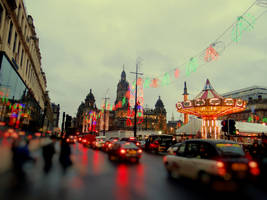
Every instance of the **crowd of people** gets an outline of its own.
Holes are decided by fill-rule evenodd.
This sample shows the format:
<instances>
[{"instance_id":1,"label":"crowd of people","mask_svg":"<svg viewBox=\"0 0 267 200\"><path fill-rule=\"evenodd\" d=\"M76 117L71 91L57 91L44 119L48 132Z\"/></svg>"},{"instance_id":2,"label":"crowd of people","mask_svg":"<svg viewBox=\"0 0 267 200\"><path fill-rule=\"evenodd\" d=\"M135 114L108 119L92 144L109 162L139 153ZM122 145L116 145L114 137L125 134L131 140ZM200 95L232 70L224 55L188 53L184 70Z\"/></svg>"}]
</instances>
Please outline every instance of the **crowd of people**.
<instances>
[{"instance_id":1,"label":"crowd of people","mask_svg":"<svg viewBox=\"0 0 267 200\"><path fill-rule=\"evenodd\" d=\"M27 177L26 175L25 168L26 164L29 163L35 164L37 160L31 153L29 149L29 145L31 141L24 137L20 137L16 138L13 138L12 144L11 146L12 156L12 168L13 173L17 179L21 182L25 181ZM51 138L47 138L41 148L42 154L43 166L43 170L44 174L48 174L51 170L53 167L53 160L55 161L54 157L56 153L56 149L55 145L57 144L57 138L53 136L49 137ZM64 140L60 140L60 150L58 158L58 161L61 166L63 174L65 174L68 168L72 165L71 156L71 148L69 144Z\"/></svg>"}]
</instances>

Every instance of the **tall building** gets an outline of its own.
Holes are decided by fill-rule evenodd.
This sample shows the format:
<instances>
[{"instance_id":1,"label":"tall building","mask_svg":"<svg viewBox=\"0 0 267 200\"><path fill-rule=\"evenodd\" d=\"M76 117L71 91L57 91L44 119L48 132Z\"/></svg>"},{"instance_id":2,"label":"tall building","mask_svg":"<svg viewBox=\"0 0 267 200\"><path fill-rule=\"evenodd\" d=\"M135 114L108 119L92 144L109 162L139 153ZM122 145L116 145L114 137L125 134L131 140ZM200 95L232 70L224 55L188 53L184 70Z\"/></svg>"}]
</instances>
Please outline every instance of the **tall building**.
<instances>
[{"instance_id":1,"label":"tall building","mask_svg":"<svg viewBox=\"0 0 267 200\"><path fill-rule=\"evenodd\" d=\"M84 133L92 132L93 131L97 131L97 120L99 112L99 111L96 106L95 102L95 98L92 92L92 90L91 88L89 93L86 97L84 102L81 102L81 103L78 109L76 119L76 127L78 127L78 130Z\"/></svg>"},{"instance_id":2,"label":"tall building","mask_svg":"<svg viewBox=\"0 0 267 200\"><path fill-rule=\"evenodd\" d=\"M244 88L242 89L229 92L223 94L223 97L235 98L239 98L247 101L247 108L242 112L231 114L223 117L220 119L233 119L237 121L260 123L264 122L265 124L267 121L267 89L266 87L258 86L252 86L250 87Z\"/></svg>"},{"instance_id":3,"label":"tall building","mask_svg":"<svg viewBox=\"0 0 267 200\"><path fill-rule=\"evenodd\" d=\"M55 128L59 127L59 123L60 109L60 104L56 105L55 103L50 104L52 105L53 117L53 127Z\"/></svg>"},{"instance_id":4,"label":"tall building","mask_svg":"<svg viewBox=\"0 0 267 200\"><path fill-rule=\"evenodd\" d=\"M129 111L128 107L129 105L128 98L125 98L126 94L129 89L129 84L126 79L126 74L124 70L123 70L121 74L121 78L118 84L117 85L117 94L116 98L115 105L121 104L122 105L115 109L115 111L110 112L110 121L112 122L111 129L114 130L133 130L134 122L134 114L133 110ZM137 115L137 130L145 130L162 131L166 131L166 111L163 103L160 96L156 102L155 107L154 109L147 108L143 108L143 113L141 117ZM133 112L131 116L129 116L129 112ZM113 116L114 118L111 117Z\"/></svg>"},{"instance_id":5,"label":"tall building","mask_svg":"<svg viewBox=\"0 0 267 200\"><path fill-rule=\"evenodd\" d=\"M125 130L129 129L126 122L127 122L127 112L129 103L128 102L128 98L126 98L126 94L129 88L129 84L127 80L126 79L126 74L124 70L124 68L121 74L121 78L117 85L117 92L116 96L115 105L121 105L116 109L114 113L113 128L116 129L121 129ZM124 103L122 103L123 101L124 98Z\"/></svg>"},{"instance_id":6,"label":"tall building","mask_svg":"<svg viewBox=\"0 0 267 200\"><path fill-rule=\"evenodd\" d=\"M239 98L248 101L255 99L261 98L262 99L267 99L267 87L257 86L250 86L252 87L247 87L242 89L236 90L229 92L223 94L222 96L226 98L228 97L230 98L234 98L238 99Z\"/></svg>"},{"instance_id":7,"label":"tall building","mask_svg":"<svg viewBox=\"0 0 267 200\"><path fill-rule=\"evenodd\" d=\"M39 47L39 40L35 31L35 27L31 16L27 14L26 9L22 0L0 0L0 99L0 120L5 121L11 126L15 126L17 128L23 126L31 127L33 129L37 129L41 127L43 123L42 121L45 108L45 106L50 106L50 104L46 104L46 88L47 86L45 74L41 67L41 55Z\"/></svg>"}]
</instances>

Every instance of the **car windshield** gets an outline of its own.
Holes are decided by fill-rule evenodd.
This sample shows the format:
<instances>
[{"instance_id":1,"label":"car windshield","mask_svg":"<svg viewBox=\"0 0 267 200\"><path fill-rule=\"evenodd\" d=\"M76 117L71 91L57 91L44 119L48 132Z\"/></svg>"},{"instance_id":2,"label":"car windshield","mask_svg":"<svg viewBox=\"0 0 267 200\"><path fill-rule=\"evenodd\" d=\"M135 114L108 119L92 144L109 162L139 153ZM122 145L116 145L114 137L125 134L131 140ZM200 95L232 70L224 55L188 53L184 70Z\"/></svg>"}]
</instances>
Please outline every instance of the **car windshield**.
<instances>
[{"instance_id":1,"label":"car windshield","mask_svg":"<svg viewBox=\"0 0 267 200\"><path fill-rule=\"evenodd\" d=\"M223 156L244 156L245 154L242 148L239 144L219 143L221 144L216 144L216 146L219 150Z\"/></svg>"},{"instance_id":2,"label":"car windshield","mask_svg":"<svg viewBox=\"0 0 267 200\"><path fill-rule=\"evenodd\" d=\"M138 148L134 143L128 142L124 144L122 144L123 149L124 148Z\"/></svg>"}]
</instances>

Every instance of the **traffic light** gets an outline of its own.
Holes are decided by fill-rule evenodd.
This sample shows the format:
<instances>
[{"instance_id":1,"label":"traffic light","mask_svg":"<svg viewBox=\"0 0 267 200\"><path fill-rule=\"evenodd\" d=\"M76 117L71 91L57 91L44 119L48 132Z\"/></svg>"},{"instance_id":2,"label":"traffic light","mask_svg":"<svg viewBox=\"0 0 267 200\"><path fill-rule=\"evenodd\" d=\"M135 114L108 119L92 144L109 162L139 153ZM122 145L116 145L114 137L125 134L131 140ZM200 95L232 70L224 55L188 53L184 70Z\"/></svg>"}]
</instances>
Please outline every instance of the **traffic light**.
<instances>
[{"instance_id":1,"label":"traffic light","mask_svg":"<svg viewBox=\"0 0 267 200\"><path fill-rule=\"evenodd\" d=\"M224 120L221 122L222 128L223 133L224 132L228 132L228 120Z\"/></svg>"},{"instance_id":2,"label":"traffic light","mask_svg":"<svg viewBox=\"0 0 267 200\"><path fill-rule=\"evenodd\" d=\"M231 119L229 121L229 134L231 135L235 135L236 133L235 121Z\"/></svg>"}]
</instances>

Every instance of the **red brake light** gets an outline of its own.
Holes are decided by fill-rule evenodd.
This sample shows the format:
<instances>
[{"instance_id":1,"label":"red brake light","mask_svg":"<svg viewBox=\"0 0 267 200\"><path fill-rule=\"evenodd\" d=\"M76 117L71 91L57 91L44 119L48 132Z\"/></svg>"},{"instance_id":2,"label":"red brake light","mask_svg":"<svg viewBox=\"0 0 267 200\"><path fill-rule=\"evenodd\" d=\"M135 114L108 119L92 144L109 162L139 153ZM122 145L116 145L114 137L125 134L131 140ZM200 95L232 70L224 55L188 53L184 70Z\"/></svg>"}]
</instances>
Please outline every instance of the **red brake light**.
<instances>
[{"instance_id":1,"label":"red brake light","mask_svg":"<svg viewBox=\"0 0 267 200\"><path fill-rule=\"evenodd\" d=\"M250 173L255 176L258 176L260 174L260 170L259 170L257 162L253 161L250 161L248 164L250 168Z\"/></svg>"},{"instance_id":2,"label":"red brake light","mask_svg":"<svg viewBox=\"0 0 267 200\"><path fill-rule=\"evenodd\" d=\"M220 161L217 161L216 166L219 168L223 168L224 167L224 163Z\"/></svg>"},{"instance_id":3,"label":"red brake light","mask_svg":"<svg viewBox=\"0 0 267 200\"><path fill-rule=\"evenodd\" d=\"M135 144L138 146L141 144L138 142Z\"/></svg>"},{"instance_id":4,"label":"red brake light","mask_svg":"<svg viewBox=\"0 0 267 200\"><path fill-rule=\"evenodd\" d=\"M224 163L221 161L217 161L216 164L218 170L218 174L222 176L224 176L226 173L226 171L224 167Z\"/></svg>"},{"instance_id":5,"label":"red brake light","mask_svg":"<svg viewBox=\"0 0 267 200\"><path fill-rule=\"evenodd\" d=\"M134 140L135 138L134 137L130 137L130 140Z\"/></svg>"},{"instance_id":6,"label":"red brake light","mask_svg":"<svg viewBox=\"0 0 267 200\"><path fill-rule=\"evenodd\" d=\"M110 142L108 145L109 149L112 145Z\"/></svg>"},{"instance_id":7,"label":"red brake light","mask_svg":"<svg viewBox=\"0 0 267 200\"><path fill-rule=\"evenodd\" d=\"M250 161L249 163L249 167L251 168L255 168L259 166L258 165L257 162L253 161Z\"/></svg>"},{"instance_id":8,"label":"red brake light","mask_svg":"<svg viewBox=\"0 0 267 200\"><path fill-rule=\"evenodd\" d=\"M125 149L121 149L120 152L121 154L125 154L126 152L126 150Z\"/></svg>"},{"instance_id":9,"label":"red brake light","mask_svg":"<svg viewBox=\"0 0 267 200\"><path fill-rule=\"evenodd\" d=\"M69 142L70 141L69 138L65 141Z\"/></svg>"},{"instance_id":10,"label":"red brake light","mask_svg":"<svg viewBox=\"0 0 267 200\"><path fill-rule=\"evenodd\" d=\"M137 152L141 154L142 152L142 150L140 148Z\"/></svg>"}]
</instances>

